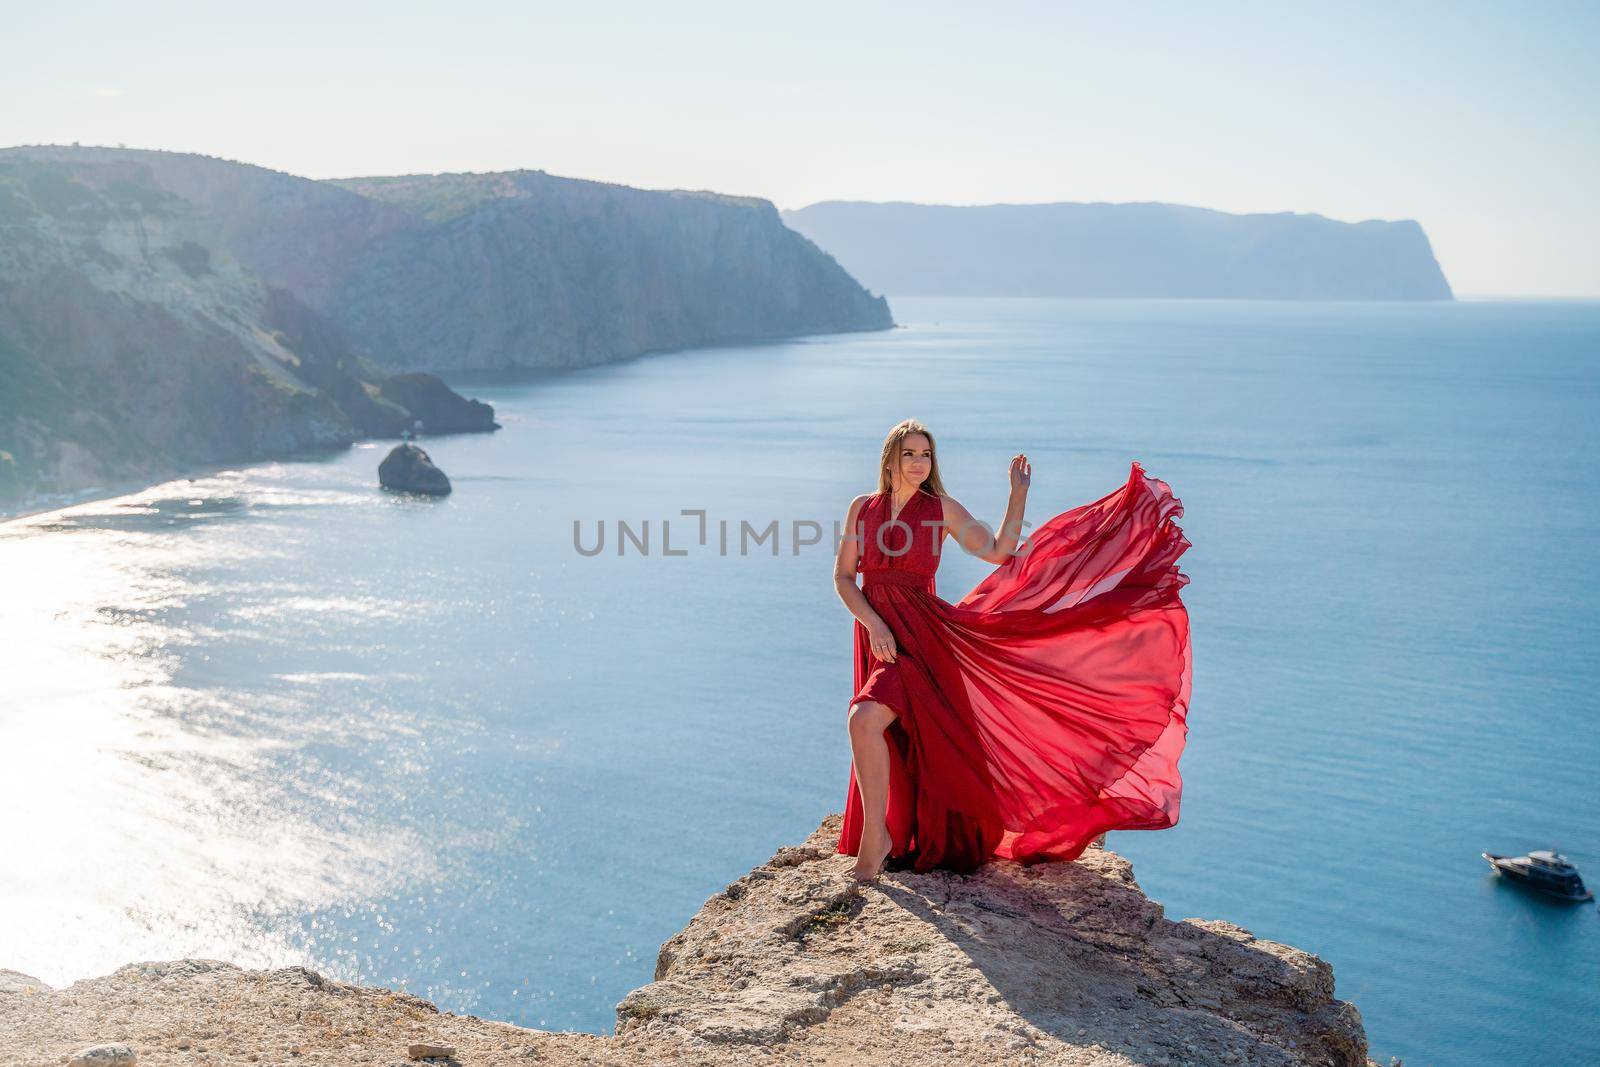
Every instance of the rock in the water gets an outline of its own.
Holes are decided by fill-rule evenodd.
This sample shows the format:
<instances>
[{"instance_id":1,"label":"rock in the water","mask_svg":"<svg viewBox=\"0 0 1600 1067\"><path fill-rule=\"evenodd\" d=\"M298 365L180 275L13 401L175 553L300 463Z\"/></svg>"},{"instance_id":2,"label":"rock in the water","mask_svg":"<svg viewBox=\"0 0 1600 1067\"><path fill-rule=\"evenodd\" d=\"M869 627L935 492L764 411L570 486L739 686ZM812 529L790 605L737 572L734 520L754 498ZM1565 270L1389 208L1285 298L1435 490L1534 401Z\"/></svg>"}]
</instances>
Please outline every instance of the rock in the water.
<instances>
[{"instance_id":1,"label":"rock in the water","mask_svg":"<svg viewBox=\"0 0 1600 1067\"><path fill-rule=\"evenodd\" d=\"M421 422L421 431L430 434L489 431L499 428L493 417L493 407L486 403L461 396L434 375L420 372L391 375L379 385L380 397L406 409L415 420Z\"/></svg>"},{"instance_id":2,"label":"rock in the water","mask_svg":"<svg viewBox=\"0 0 1600 1067\"><path fill-rule=\"evenodd\" d=\"M383 487L396 490L434 495L444 495L451 492L451 485L446 475L435 466L426 452L414 444L407 442L394 447L379 466L379 480Z\"/></svg>"},{"instance_id":3,"label":"rock in the water","mask_svg":"<svg viewBox=\"0 0 1600 1067\"><path fill-rule=\"evenodd\" d=\"M137 1063L137 1055L129 1045L121 1043L108 1043L91 1046L75 1052L69 1060L69 1067L134 1067Z\"/></svg>"}]
</instances>

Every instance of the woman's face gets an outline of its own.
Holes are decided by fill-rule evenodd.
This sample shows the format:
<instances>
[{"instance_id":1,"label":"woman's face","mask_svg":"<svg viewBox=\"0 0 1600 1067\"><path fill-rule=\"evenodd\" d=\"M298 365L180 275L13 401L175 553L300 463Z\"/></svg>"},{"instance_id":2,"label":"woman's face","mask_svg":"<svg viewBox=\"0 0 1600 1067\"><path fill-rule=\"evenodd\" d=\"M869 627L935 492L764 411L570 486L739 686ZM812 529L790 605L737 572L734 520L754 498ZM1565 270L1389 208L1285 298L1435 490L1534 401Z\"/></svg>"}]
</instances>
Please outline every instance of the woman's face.
<instances>
[{"instance_id":1,"label":"woman's face","mask_svg":"<svg viewBox=\"0 0 1600 1067\"><path fill-rule=\"evenodd\" d=\"M933 460L931 443L925 434L918 433L909 434L902 440L899 451L899 471L903 485L918 486L930 475Z\"/></svg>"}]
</instances>

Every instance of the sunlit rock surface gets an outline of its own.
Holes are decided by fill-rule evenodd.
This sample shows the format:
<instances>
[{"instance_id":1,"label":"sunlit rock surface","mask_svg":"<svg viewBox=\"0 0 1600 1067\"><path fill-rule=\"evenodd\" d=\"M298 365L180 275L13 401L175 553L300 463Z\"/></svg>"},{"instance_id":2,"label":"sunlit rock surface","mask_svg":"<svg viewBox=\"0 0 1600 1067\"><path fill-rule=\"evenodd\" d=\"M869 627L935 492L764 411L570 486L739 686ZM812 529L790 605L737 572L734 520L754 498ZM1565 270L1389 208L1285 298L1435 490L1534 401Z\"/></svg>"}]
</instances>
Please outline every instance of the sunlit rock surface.
<instances>
[{"instance_id":1,"label":"sunlit rock surface","mask_svg":"<svg viewBox=\"0 0 1600 1067\"><path fill-rule=\"evenodd\" d=\"M133 964L104 977L52 991L7 971L0 976L0 1062L47 1065L90 1043L126 1041L145 1064L284 1063L387 1064L403 1060L413 1042L453 1045L458 1063L729 1064L761 1062L896 1065L1028 1063L1210 1067L1217 1064L1366 1066L1366 1037L1356 1008L1333 997L1333 972L1321 959L1219 920L1170 921L1137 885L1127 860L1094 847L1075 863L991 863L972 876L892 872L867 888L850 881L851 858L833 854L841 816L831 814L803 845L786 848L717 895L661 949L654 980L621 1001L615 1036L551 1033L447 1013L409 994L330 981L300 967L254 972L206 959Z\"/></svg>"}]
</instances>

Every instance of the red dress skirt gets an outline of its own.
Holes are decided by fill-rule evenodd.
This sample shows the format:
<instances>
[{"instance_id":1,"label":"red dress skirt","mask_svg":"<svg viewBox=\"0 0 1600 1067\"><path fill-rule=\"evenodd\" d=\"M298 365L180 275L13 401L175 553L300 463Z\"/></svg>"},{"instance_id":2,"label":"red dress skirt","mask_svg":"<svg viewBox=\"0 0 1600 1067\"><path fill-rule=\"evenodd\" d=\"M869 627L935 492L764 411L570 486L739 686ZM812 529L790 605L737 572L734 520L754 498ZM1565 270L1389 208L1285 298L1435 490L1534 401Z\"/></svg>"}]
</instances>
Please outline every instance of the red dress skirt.
<instances>
[{"instance_id":1,"label":"red dress skirt","mask_svg":"<svg viewBox=\"0 0 1600 1067\"><path fill-rule=\"evenodd\" d=\"M893 844L886 867L970 872L993 857L1028 862L1076 859L1096 836L1109 829L1167 829L1178 822L1181 792L1178 761L1185 742L1192 673L1188 618L1178 591L1189 581L1176 562L1190 544L1172 518L1184 514L1169 486L1133 463L1126 484L1097 501L1060 514L1027 534L1023 546L953 606L936 595L934 577L940 559L942 502L930 492L918 492L892 520L888 493L874 494L863 506L857 522L863 594L896 637L897 658L886 664L872 654L865 626L854 624L855 692L850 701L878 700L898 715L886 730L891 768L886 819ZM838 853L857 855L864 820L853 762Z\"/></svg>"}]
</instances>

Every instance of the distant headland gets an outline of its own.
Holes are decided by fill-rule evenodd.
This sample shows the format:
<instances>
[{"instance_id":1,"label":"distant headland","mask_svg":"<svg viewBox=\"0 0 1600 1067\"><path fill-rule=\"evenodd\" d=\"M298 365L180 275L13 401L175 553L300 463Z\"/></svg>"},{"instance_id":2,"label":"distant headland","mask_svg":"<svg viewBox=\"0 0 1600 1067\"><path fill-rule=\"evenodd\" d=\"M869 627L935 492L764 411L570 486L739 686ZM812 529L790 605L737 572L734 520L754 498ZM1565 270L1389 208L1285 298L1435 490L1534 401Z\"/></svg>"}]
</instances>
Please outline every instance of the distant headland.
<instances>
[{"instance_id":1,"label":"distant headland","mask_svg":"<svg viewBox=\"0 0 1600 1067\"><path fill-rule=\"evenodd\" d=\"M1421 226L1413 220L1341 222L1311 213L1236 214L1169 203L1062 203L968 206L830 201L783 213L784 221L831 254L864 285L892 296L1171 298L1322 300L1453 300L1453 294Z\"/></svg>"}]
</instances>

